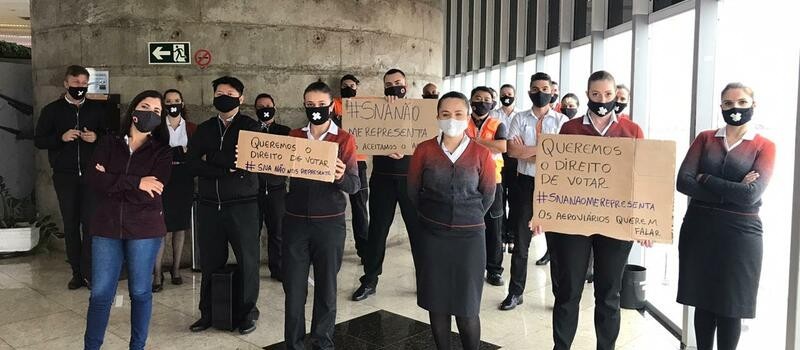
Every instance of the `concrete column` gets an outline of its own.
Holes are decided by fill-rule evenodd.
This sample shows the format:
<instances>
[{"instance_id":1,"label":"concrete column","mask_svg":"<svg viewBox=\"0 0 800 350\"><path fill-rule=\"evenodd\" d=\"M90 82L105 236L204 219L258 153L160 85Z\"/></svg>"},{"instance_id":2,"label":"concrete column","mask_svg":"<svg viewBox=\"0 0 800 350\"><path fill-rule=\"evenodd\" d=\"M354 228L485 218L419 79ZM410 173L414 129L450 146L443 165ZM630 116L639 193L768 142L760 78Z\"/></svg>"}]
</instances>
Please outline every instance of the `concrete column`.
<instances>
[{"instance_id":1,"label":"concrete column","mask_svg":"<svg viewBox=\"0 0 800 350\"><path fill-rule=\"evenodd\" d=\"M604 68L604 33L607 21L607 0L597 0L592 2L591 37L591 72L595 72Z\"/></svg>"}]
</instances>

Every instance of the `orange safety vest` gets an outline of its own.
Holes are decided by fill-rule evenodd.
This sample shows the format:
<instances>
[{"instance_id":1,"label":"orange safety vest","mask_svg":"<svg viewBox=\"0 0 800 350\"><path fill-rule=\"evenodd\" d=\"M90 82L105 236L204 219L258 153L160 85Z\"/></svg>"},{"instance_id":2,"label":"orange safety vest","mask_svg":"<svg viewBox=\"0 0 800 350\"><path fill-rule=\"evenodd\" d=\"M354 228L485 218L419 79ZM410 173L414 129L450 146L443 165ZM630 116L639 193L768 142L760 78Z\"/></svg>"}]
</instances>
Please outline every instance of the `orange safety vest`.
<instances>
[{"instance_id":1,"label":"orange safety vest","mask_svg":"<svg viewBox=\"0 0 800 350\"><path fill-rule=\"evenodd\" d=\"M484 140L494 140L497 130L502 122L498 119L486 116L487 117L479 131L472 118L470 118L468 127L466 131L466 135L471 138L478 138ZM502 169L504 165L504 161L501 153L492 153L496 164L496 183L502 183Z\"/></svg>"}]
</instances>

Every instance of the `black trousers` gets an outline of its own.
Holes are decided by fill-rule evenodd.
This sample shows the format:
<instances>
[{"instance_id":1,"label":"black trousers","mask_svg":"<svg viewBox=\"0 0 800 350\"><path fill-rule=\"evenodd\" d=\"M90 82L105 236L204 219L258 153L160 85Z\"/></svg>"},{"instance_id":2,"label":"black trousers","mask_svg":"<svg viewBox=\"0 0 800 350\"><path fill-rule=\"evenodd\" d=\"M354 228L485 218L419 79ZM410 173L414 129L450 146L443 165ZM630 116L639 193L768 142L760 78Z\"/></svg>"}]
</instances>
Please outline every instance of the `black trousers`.
<instances>
[{"instance_id":1,"label":"black trousers","mask_svg":"<svg viewBox=\"0 0 800 350\"><path fill-rule=\"evenodd\" d=\"M558 282L558 287L554 290L556 294L553 315L553 336L555 344L554 350L563 350L570 349L577 329L579 313L579 305L585 282L585 277L589 261L590 251L594 252L594 286L595 308L594 321L598 350L610 350L614 349L620 328L620 293L623 272L632 246L632 242L618 240L599 235L585 236L561 234L548 232L546 236L552 260L559 268L551 271L551 278Z\"/></svg>"},{"instance_id":2,"label":"black trousers","mask_svg":"<svg viewBox=\"0 0 800 350\"><path fill-rule=\"evenodd\" d=\"M416 210L408 197L406 177L396 177L374 174L370 179L369 211L371 218L369 225L368 245L364 268L364 274L360 279L362 284L377 285L378 277L382 272L382 266L385 256L387 236L394 218L397 205L400 205L401 212L409 237L409 241L413 249L417 223L417 215Z\"/></svg>"},{"instance_id":3,"label":"black trousers","mask_svg":"<svg viewBox=\"0 0 800 350\"><path fill-rule=\"evenodd\" d=\"M58 201L63 223L65 244L67 259L71 267L73 275L89 280L91 279L91 239L88 235L88 227L95 204L94 192L88 186L86 182L86 176L80 176L76 174L54 173L52 178Z\"/></svg>"},{"instance_id":4,"label":"black trousers","mask_svg":"<svg viewBox=\"0 0 800 350\"><path fill-rule=\"evenodd\" d=\"M504 240L506 242L511 242L512 240L513 232L516 231L516 222L514 216L516 214L518 206L517 195L516 197L515 192L517 181L517 159L509 157L503 152L504 165L501 173L502 177L503 193L502 202L503 200L503 226L502 231L505 235Z\"/></svg>"},{"instance_id":5,"label":"black trousers","mask_svg":"<svg viewBox=\"0 0 800 350\"><path fill-rule=\"evenodd\" d=\"M367 250L368 240L369 220L368 209L367 205L369 196L369 189L367 177L367 165L365 161L358 161L358 171L361 183L361 189L355 194L349 195L352 215L352 226L357 254L364 264Z\"/></svg>"},{"instance_id":6,"label":"black trousers","mask_svg":"<svg viewBox=\"0 0 800 350\"><path fill-rule=\"evenodd\" d=\"M211 277L214 272L224 268L228 259L228 244L230 244L237 262L237 268L242 280L241 299L241 307L239 315L233 320L258 319L258 310L256 306L259 292L259 257L260 253L259 236L259 209L256 201L228 206L223 206L220 210L216 204L210 205L201 203L198 207L198 215L199 219L197 237L201 254L200 259L202 274L200 301L199 307L202 317L211 319L212 294Z\"/></svg>"},{"instance_id":7,"label":"black trousers","mask_svg":"<svg viewBox=\"0 0 800 350\"><path fill-rule=\"evenodd\" d=\"M271 276L275 277L282 278L282 271L281 267L282 255L281 247L282 235L282 227L283 217L285 213L285 202L286 190L285 186L276 186L266 190L266 194L262 193L259 196L259 206L261 215L259 230L262 223L267 227L267 238L268 266Z\"/></svg>"},{"instance_id":8,"label":"black trousers","mask_svg":"<svg viewBox=\"0 0 800 350\"><path fill-rule=\"evenodd\" d=\"M509 294L522 295L524 291L526 283L529 249L532 238L532 232L529 227L528 224L532 217L532 212L533 196L535 183L533 177L521 174L518 174L516 187L514 190L514 195L516 203L518 209L514 218L516 222L516 226L515 233L513 237L514 249L512 254L511 267L511 280L509 288Z\"/></svg>"},{"instance_id":9,"label":"black trousers","mask_svg":"<svg viewBox=\"0 0 800 350\"><path fill-rule=\"evenodd\" d=\"M314 285L313 312L311 330L311 341L314 349L334 349L333 338L336 314L337 275L341 266L346 232L344 216L332 219L320 220L312 220L286 215L284 221L284 225L286 234L283 241L284 259L283 265L284 271L283 287L285 294L285 349L304 349L303 340L305 333L305 307L308 290L309 267L313 265Z\"/></svg>"},{"instance_id":10,"label":"black trousers","mask_svg":"<svg viewBox=\"0 0 800 350\"><path fill-rule=\"evenodd\" d=\"M490 210L486 214L484 218L486 228L485 232L486 246L486 270L488 274L503 274L503 269L502 265L503 257L503 233L502 229L503 219L503 184L497 184L494 201L491 206Z\"/></svg>"}]
</instances>

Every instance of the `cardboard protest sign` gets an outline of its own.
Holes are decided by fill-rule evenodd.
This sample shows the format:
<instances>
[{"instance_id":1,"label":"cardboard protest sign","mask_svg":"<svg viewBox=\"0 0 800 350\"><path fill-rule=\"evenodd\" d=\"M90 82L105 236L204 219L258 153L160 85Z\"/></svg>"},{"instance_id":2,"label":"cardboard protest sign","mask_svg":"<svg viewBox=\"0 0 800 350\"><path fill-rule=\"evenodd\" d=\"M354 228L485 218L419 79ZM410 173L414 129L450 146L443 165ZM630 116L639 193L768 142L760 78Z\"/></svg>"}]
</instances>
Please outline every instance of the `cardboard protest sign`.
<instances>
[{"instance_id":1,"label":"cardboard protest sign","mask_svg":"<svg viewBox=\"0 0 800 350\"><path fill-rule=\"evenodd\" d=\"M333 142L313 140L301 138L277 135L248 131L240 131L238 142L238 157L236 163L237 168L243 169L248 171L315 180L327 182L333 182L335 178L335 166L338 153L338 144Z\"/></svg>"},{"instance_id":2,"label":"cardboard protest sign","mask_svg":"<svg viewBox=\"0 0 800 350\"><path fill-rule=\"evenodd\" d=\"M418 144L434 137L440 132L436 119L437 111L437 101L430 99L399 99L395 102L389 103L383 98L352 98L343 100L343 117L342 124L343 128L355 137L358 154L373 155L384 155L395 153L411 155Z\"/></svg>"},{"instance_id":3,"label":"cardboard protest sign","mask_svg":"<svg viewBox=\"0 0 800 350\"><path fill-rule=\"evenodd\" d=\"M667 141L570 135L541 135L541 142L536 156L537 170L533 200L533 221L547 231L583 235L599 234L621 240L650 240L663 243L672 243L675 178L675 142Z\"/></svg>"}]
</instances>

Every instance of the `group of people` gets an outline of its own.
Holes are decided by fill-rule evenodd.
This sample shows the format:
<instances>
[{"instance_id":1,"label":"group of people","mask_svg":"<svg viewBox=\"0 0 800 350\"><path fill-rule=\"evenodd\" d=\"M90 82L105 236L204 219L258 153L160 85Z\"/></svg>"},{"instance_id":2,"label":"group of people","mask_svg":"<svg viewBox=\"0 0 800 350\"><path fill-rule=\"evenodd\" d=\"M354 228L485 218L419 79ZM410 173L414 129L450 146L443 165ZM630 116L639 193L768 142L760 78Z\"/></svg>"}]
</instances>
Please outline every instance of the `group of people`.
<instances>
[{"instance_id":1,"label":"group of people","mask_svg":"<svg viewBox=\"0 0 800 350\"><path fill-rule=\"evenodd\" d=\"M73 272L68 288L92 287L85 336L85 349L101 347L123 262L127 265L131 305L131 350L145 347L154 293L164 288L161 261L166 233L173 233L171 283L180 284L180 255L196 192L201 271L200 318L189 327L195 333L212 327L212 274L226 268L229 245L235 254L240 282L234 319L241 335L255 331L258 318L260 235L262 224L267 228L268 267L272 278L282 283L285 294L285 344L288 349L302 349L306 329L305 312L309 272L313 266L314 293L311 343L314 348L333 349L338 272L341 267L346 234L345 211L349 195L354 239L364 273L351 299L359 302L375 294L386 252L386 240L398 204L406 227L416 271L417 304L428 312L437 349L450 349L450 326L454 316L464 350L480 347L480 309L484 282L502 287L504 241L513 244L508 294L498 308L510 311L523 303L531 237L544 233L548 252L536 264L551 263L554 350L570 349L577 329L580 300L586 280L594 281L596 348L613 350L620 328L620 294L622 275L632 243L597 234L586 237L532 225L537 146L541 134L571 134L604 137L644 138L643 130L624 113L630 92L605 71L594 72L587 80L587 113L578 116L579 96L568 92L559 101L556 83L545 73L532 74L527 93L534 106L526 111L515 111L516 88L506 83L498 92L486 86L474 87L469 97L454 91L439 96L434 83L423 87L423 98L438 99L436 119L442 133L418 145L412 156L398 153L372 157L372 173L367 177L367 157L356 153L356 139L342 127L342 99L356 97L361 82L353 75L342 76L339 97L322 81L310 83L301 95L308 123L295 130L276 122L276 101L270 94L257 94L254 103L256 119L242 113L245 84L227 75L213 81L215 115L200 124L190 123L181 91L144 91L134 97L122 117L119 131L104 129L102 109L86 96L89 74L83 67L69 66L64 78L65 95L43 108L36 129L36 147L47 149L63 219L68 260ZM753 318L762 257L761 226L757 212L774 164L775 145L748 126L755 106L753 90L735 82L721 92L721 113L728 126L699 134L678 172L677 189L692 198L680 232L680 273L678 302L696 307L695 326L699 349L712 349L716 332L719 349L736 349L742 318ZM236 168L238 132L251 131L338 143L333 183L255 173ZM392 69L383 74L384 94L389 104L407 97L407 80L402 70Z\"/></svg>"}]
</instances>

